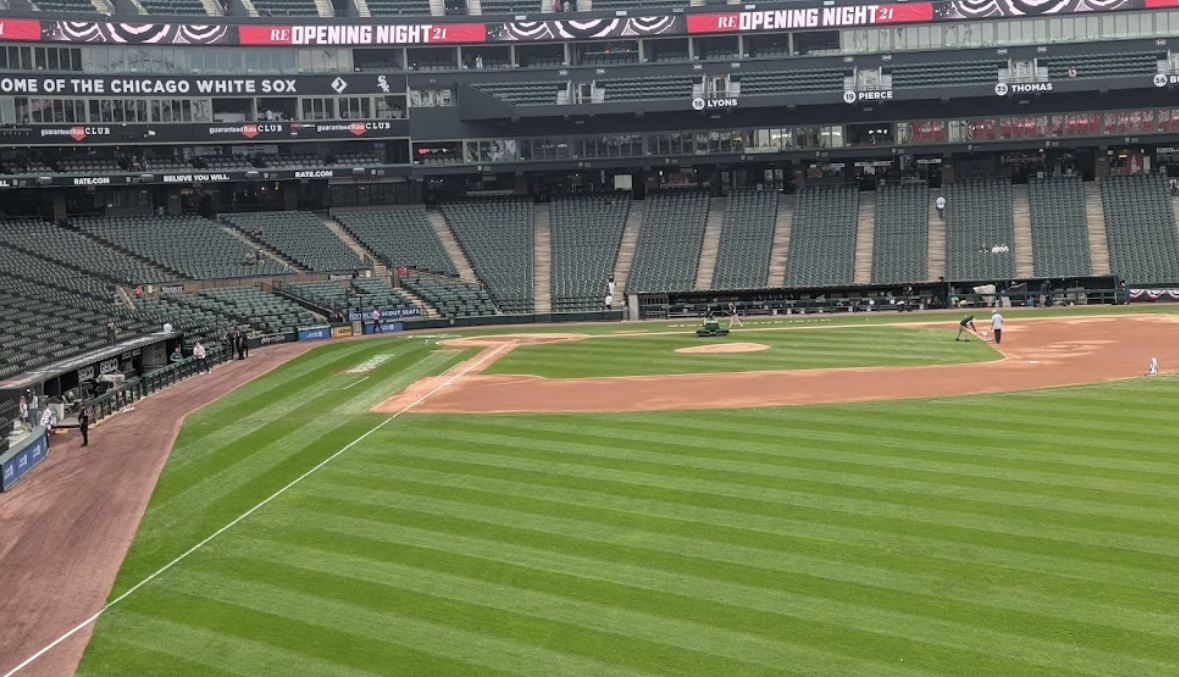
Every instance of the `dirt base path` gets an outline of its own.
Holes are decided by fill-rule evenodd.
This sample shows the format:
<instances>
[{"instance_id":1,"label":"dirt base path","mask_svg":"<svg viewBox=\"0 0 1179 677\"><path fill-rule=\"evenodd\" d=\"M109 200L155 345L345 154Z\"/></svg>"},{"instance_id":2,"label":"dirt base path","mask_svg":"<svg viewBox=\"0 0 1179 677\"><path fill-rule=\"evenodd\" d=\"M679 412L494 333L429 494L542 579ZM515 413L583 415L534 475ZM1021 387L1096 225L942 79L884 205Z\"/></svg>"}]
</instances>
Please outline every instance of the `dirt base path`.
<instances>
[{"instance_id":1,"label":"dirt base path","mask_svg":"<svg viewBox=\"0 0 1179 677\"><path fill-rule=\"evenodd\" d=\"M1113 316L1066 318L1009 318L1000 349L1006 359L994 362L916 367L874 367L775 372L722 373L600 378L558 379L513 375L466 375L415 407L416 413L616 412L753 407L845 402L990 393L1092 383L1141 376L1146 372L1151 357L1157 357L1163 369L1179 367L1179 317L1160 315ZM932 324L950 330L954 321ZM932 326L925 323L896 326Z\"/></svg>"},{"instance_id":2,"label":"dirt base path","mask_svg":"<svg viewBox=\"0 0 1179 677\"><path fill-rule=\"evenodd\" d=\"M248 360L230 362L215 368L209 375L196 376L138 402L133 412L116 415L90 430L91 445L82 449L78 432L54 436L46 462L10 492L0 496L0 574L3 578L3 592L0 596L0 676L101 609L105 603L185 416L315 346L314 342L276 346L254 351ZM94 627L90 625L18 673L22 677L61 677L73 675Z\"/></svg>"}]
</instances>

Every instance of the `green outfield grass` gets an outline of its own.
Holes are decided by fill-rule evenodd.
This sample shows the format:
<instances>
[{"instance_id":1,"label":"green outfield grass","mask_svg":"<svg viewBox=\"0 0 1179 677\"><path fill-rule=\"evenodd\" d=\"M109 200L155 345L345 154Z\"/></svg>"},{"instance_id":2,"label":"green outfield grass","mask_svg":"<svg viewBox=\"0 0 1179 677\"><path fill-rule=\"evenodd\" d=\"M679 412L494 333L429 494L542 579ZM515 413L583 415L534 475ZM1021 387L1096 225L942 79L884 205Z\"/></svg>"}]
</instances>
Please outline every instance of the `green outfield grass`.
<instances>
[{"instance_id":1,"label":"green outfield grass","mask_svg":"<svg viewBox=\"0 0 1179 677\"><path fill-rule=\"evenodd\" d=\"M490 366L486 373L529 374L557 378L806 369L835 367L904 366L984 361L1002 358L999 353L982 341L955 342L956 324L954 329L907 328L874 326L800 330L736 329L728 337L700 338L689 330L673 334L595 337L575 342L521 346ZM676 349L737 342L764 344L770 349L759 352L723 354L677 354Z\"/></svg>"},{"instance_id":2,"label":"green outfield grass","mask_svg":"<svg viewBox=\"0 0 1179 677\"><path fill-rule=\"evenodd\" d=\"M998 396L816 407L623 415L403 416L384 425L317 472L130 596L100 619L79 673L84 676L253 677L511 677L1164 677L1179 674L1179 421L1165 413L1179 407L1179 379L1165 378ZM388 419L364 410L418 376L441 372L471 353L435 353L420 340L394 339L326 345L189 417L111 595L117 596L312 467ZM376 354L394 355L369 376L338 373Z\"/></svg>"}]
</instances>

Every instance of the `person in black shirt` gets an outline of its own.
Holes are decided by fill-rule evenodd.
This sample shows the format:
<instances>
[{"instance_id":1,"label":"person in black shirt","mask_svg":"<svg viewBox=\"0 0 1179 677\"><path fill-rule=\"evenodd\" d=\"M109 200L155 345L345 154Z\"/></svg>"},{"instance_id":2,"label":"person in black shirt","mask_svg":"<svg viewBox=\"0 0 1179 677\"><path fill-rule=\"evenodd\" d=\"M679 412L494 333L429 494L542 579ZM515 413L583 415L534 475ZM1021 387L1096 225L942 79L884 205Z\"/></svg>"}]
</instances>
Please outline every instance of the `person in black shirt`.
<instances>
[{"instance_id":1,"label":"person in black shirt","mask_svg":"<svg viewBox=\"0 0 1179 677\"><path fill-rule=\"evenodd\" d=\"M974 315L970 315L963 319L959 324L959 328L958 333L955 339L956 341L961 340L962 335L967 332L968 329L977 334L977 330L974 324Z\"/></svg>"},{"instance_id":2,"label":"person in black shirt","mask_svg":"<svg viewBox=\"0 0 1179 677\"><path fill-rule=\"evenodd\" d=\"M78 414L78 423L82 438L82 447L88 446L88 433L91 417L89 405L84 402L81 407Z\"/></svg>"}]
</instances>

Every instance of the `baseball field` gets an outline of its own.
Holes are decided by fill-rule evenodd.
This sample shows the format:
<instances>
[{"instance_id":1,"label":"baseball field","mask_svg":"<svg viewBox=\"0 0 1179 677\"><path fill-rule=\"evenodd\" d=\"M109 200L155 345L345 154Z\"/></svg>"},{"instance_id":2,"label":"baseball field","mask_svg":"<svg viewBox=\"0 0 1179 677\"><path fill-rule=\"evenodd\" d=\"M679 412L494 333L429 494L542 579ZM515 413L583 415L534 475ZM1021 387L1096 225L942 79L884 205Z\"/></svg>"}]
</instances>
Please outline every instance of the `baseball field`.
<instances>
[{"instance_id":1,"label":"baseball field","mask_svg":"<svg viewBox=\"0 0 1179 677\"><path fill-rule=\"evenodd\" d=\"M48 675L66 665L82 676L549 677L1164 677L1179 672L1179 379L1142 376L1152 356L1167 370L1179 364L1179 314L1010 314L1002 344L954 341L957 316L762 322L722 339L700 339L676 323L382 338L329 343L292 358L189 415L167 457L130 545L107 598L44 636L79 633L24 664L46 642L31 640L0 654L0 675ZM56 464L85 462L65 447L54 451ZM199 392L202 376L174 388ZM223 378L239 365L230 362L209 378Z\"/></svg>"}]
</instances>

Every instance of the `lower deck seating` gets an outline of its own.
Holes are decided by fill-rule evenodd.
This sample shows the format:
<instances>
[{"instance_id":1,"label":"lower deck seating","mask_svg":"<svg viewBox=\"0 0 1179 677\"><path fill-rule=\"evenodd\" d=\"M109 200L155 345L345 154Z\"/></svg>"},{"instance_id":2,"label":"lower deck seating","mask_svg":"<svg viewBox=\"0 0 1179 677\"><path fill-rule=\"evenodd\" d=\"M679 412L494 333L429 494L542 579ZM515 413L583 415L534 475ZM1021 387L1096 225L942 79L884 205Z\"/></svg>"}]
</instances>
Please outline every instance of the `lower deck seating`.
<instances>
[{"instance_id":1,"label":"lower deck seating","mask_svg":"<svg viewBox=\"0 0 1179 677\"><path fill-rule=\"evenodd\" d=\"M850 285L854 280L859 201L857 188L852 186L819 186L804 188L796 195L786 267L786 286L804 288Z\"/></svg>"},{"instance_id":2,"label":"lower deck seating","mask_svg":"<svg viewBox=\"0 0 1179 677\"><path fill-rule=\"evenodd\" d=\"M601 308L607 289L607 282L616 261L631 204L629 196L607 194L554 199L550 207L552 264L551 282L552 308L555 312L594 310Z\"/></svg>"},{"instance_id":3,"label":"lower deck seating","mask_svg":"<svg viewBox=\"0 0 1179 677\"><path fill-rule=\"evenodd\" d=\"M487 290L504 313L528 313L534 309L534 251L535 229L532 202L512 197L506 198L472 200L443 205L442 212L480 279L486 284Z\"/></svg>"},{"instance_id":4,"label":"lower deck seating","mask_svg":"<svg viewBox=\"0 0 1179 677\"><path fill-rule=\"evenodd\" d=\"M644 212L631 270L627 282L627 293L676 291L689 290L693 288L699 263L710 202L708 194L700 191L681 189L661 191L649 194L643 206Z\"/></svg>"},{"instance_id":5,"label":"lower deck seating","mask_svg":"<svg viewBox=\"0 0 1179 677\"><path fill-rule=\"evenodd\" d=\"M713 289L753 289L762 287L766 284L770 262L770 251L774 236L778 205L778 192L770 190L760 191L735 191L728 196L725 209L712 285Z\"/></svg>"},{"instance_id":6,"label":"lower deck seating","mask_svg":"<svg viewBox=\"0 0 1179 677\"><path fill-rule=\"evenodd\" d=\"M929 220L929 191L926 183L919 184L889 185L877 190L874 215L872 273L871 278L872 284L901 284L928 280Z\"/></svg>"},{"instance_id":7,"label":"lower deck seating","mask_svg":"<svg viewBox=\"0 0 1179 677\"><path fill-rule=\"evenodd\" d=\"M1127 280L1129 286L1179 284L1179 236L1176 232L1176 222L1173 204L1166 178L1160 175L1140 176L1118 176L1105 178L1101 184L1105 222L1109 249L1111 272Z\"/></svg>"},{"instance_id":8,"label":"lower deck seating","mask_svg":"<svg viewBox=\"0 0 1179 677\"><path fill-rule=\"evenodd\" d=\"M443 318L455 318L489 316L497 314L495 306L489 294L477 286L457 279L411 275L401 280L406 288L434 307Z\"/></svg>"},{"instance_id":9,"label":"lower deck seating","mask_svg":"<svg viewBox=\"0 0 1179 677\"><path fill-rule=\"evenodd\" d=\"M1005 281L1015 278L1015 268L1013 200L1010 181L1005 178L960 180L946 187L945 231L946 245L946 279L956 281Z\"/></svg>"},{"instance_id":10,"label":"lower deck seating","mask_svg":"<svg viewBox=\"0 0 1179 677\"><path fill-rule=\"evenodd\" d=\"M1066 178L1032 179L1029 184L1029 210L1034 259L1034 275L1041 278L1078 277L1091 275L1092 269L1083 184L1080 176Z\"/></svg>"}]
</instances>

